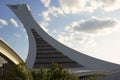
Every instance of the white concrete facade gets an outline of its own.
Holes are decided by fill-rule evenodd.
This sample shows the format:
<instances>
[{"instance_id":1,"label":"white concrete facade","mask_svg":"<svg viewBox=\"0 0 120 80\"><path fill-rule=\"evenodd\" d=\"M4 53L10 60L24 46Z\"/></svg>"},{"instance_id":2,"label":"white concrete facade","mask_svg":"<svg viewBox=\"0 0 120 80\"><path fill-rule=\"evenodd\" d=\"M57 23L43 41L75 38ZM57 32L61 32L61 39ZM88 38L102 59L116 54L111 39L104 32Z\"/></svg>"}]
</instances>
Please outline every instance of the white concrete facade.
<instances>
[{"instance_id":1,"label":"white concrete facade","mask_svg":"<svg viewBox=\"0 0 120 80\"><path fill-rule=\"evenodd\" d=\"M23 61L17 54L9 45L8 47L8 44L1 39L0 40L0 57L2 55L9 59L9 60L15 64L18 64L23 62Z\"/></svg>"},{"instance_id":2,"label":"white concrete facade","mask_svg":"<svg viewBox=\"0 0 120 80\"><path fill-rule=\"evenodd\" d=\"M34 29L44 40L55 48L63 54L70 58L71 59L79 64L80 64L84 67L79 68L79 70L90 70L103 71L107 72L108 71L112 71L120 69L120 65L108 62L94 58L84 54L80 52L74 50L60 43L47 34L38 24L33 17L30 10L27 6L26 4L20 4L16 5L8 5L8 6L14 13L19 19L21 21L25 28L28 35L29 44L29 48L27 60L26 62L28 67L31 68L35 65L34 64L36 56L36 52L37 52L35 39L31 31L31 29ZM78 70L78 68L73 68L75 69L71 69L74 70Z\"/></svg>"}]
</instances>

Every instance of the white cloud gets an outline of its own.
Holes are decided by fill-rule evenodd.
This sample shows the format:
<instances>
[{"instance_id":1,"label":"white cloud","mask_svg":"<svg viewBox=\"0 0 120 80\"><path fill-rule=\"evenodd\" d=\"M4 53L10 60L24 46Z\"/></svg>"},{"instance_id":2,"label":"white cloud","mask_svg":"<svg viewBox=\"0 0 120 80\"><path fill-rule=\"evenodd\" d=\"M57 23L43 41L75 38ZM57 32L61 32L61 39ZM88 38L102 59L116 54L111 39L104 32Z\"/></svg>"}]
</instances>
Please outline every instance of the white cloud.
<instances>
[{"instance_id":1,"label":"white cloud","mask_svg":"<svg viewBox=\"0 0 120 80\"><path fill-rule=\"evenodd\" d=\"M51 20L49 16L50 12L47 10L48 11L43 11L42 14L38 15L41 16L42 16L44 21L50 21Z\"/></svg>"},{"instance_id":2,"label":"white cloud","mask_svg":"<svg viewBox=\"0 0 120 80\"><path fill-rule=\"evenodd\" d=\"M68 36L63 32L57 36L57 40L66 45L70 47L71 45L72 47L72 41L71 43L72 38L69 36Z\"/></svg>"},{"instance_id":3,"label":"white cloud","mask_svg":"<svg viewBox=\"0 0 120 80\"><path fill-rule=\"evenodd\" d=\"M104 10L108 12L110 11L114 11L115 10L120 9L120 5L118 4L120 4L120 0L99 0L100 7Z\"/></svg>"},{"instance_id":4,"label":"white cloud","mask_svg":"<svg viewBox=\"0 0 120 80\"><path fill-rule=\"evenodd\" d=\"M22 37L19 35L20 34L15 33L14 35L18 38Z\"/></svg>"},{"instance_id":5,"label":"white cloud","mask_svg":"<svg viewBox=\"0 0 120 80\"><path fill-rule=\"evenodd\" d=\"M11 18L10 21L15 27L18 27L18 23L17 22L15 19Z\"/></svg>"},{"instance_id":6,"label":"white cloud","mask_svg":"<svg viewBox=\"0 0 120 80\"><path fill-rule=\"evenodd\" d=\"M49 7L51 0L40 0L44 5L45 7Z\"/></svg>"},{"instance_id":7,"label":"white cloud","mask_svg":"<svg viewBox=\"0 0 120 80\"><path fill-rule=\"evenodd\" d=\"M55 28L52 32L53 34L57 34L57 30Z\"/></svg>"},{"instance_id":8,"label":"white cloud","mask_svg":"<svg viewBox=\"0 0 120 80\"><path fill-rule=\"evenodd\" d=\"M93 12L99 8L103 9L105 11L113 11L117 9L120 9L120 4L119 6L120 0L59 0L60 7L56 7L52 5L53 6L50 6L51 0L41 0L41 1L48 10L41 12L43 13L39 15L42 16L43 16L44 21L50 21L51 19L50 15L55 16L67 14L77 14L85 12L91 12L89 13Z\"/></svg>"},{"instance_id":9,"label":"white cloud","mask_svg":"<svg viewBox=\"0 0 120 80\"><path fill-rule=\"evenodd\" d=\"M59 0L60 6L64 12L64 13L69 14L75 14L85 12L93 12L99 8L99 7L105 11L110 12L108 11L113 11L119 9L120 9L120 4L119 6L120 0Z\"/></svg>"},{"instance_id":10,"label":"white cloud","mask_svg":"<svg viewBox=\"0 0 120 80\"><path fill-rule=\"evenodd\" d=\"M51 15L56 16L60 15L58 14L63 15L64 14L62 9L58 7L52 6L49 8L48 9Z\"/></svg>"},{"instance_id":11,"label":"white cloud","mask_svg":"<svg viewBox=\"0 0 120 80\"><path fill-rule=\"evenodd\" d=\"M74 47L76 45L74 44L81 45L94 47L96 43L94 41L92 37L89 37L75 34L66 32L61 32L61 33L57 35L57 40L66 45L70 47Z\"/></svg>"},{"instance_id":12,"label":"white cloud","mask_svg":"<svg viewBox=\"0 0 120 80\"><path fill-rule=\"evenodd\" d=\"M0 24L4 26L7 26L8 24L6 20L2 19L0 19Z\"/></svg>"},{"instance_id":13,"label":"white cloud","mask_svg":"<svg viewBox=\"0 0 120 80\"><path fill-rule=\"evenodd\" d=\"M40 22L39 24L42 28L44 31L48 32L50 30L47 28L48 24L47 22Z\"/></svg>"},{"instance_id":14,"label":"white cloud","mask_svg":"<svg viewBox=\"0 0 120 80\"><path fill-rule=\"evenodd\" d=\"M114 19L108 18L102 18L104 19L100 18L93 17L91 20L83 20L76 22L74 22L70 25L64 28L68 31L70 31L74 33L78 33L79 35L79 33L92 34L96 35L97 34L104 34L114 31L112 30L116 30L120 25L119 26L119 21Z\"/></svg>"},{"instance_id":15,"label":"white cloud","mask_svg":"<svg viewBox=\"0 0 120 80\"><path fill-rule=\"evenodd\" d=\"M52 6L47 9L49 10L44 11L40 14L38 15L43 17L43 21L39 23L42 28L47 32L48 32L48 29L46 27L48 26L48 22L51 21L51 16L55 16L56 18L59 14L63 15L64 14L62 10L59 8L57 8L53 6Z\"/></svg>"},{"instance_id":16,"label":"white cloud","mask_svg":"<svg viewBox=\"0 0 120 80\"><path fill-rule=\"evenodd\" d=\"M38 15L41 16L42 16L44 21L51 21L51 19L50 15L57 17L59 15L63 15L64 14L62 10L59 8L57 8L53 6L52 6L47 9L49 10L44 11L40 14Z\"/></svg>"},{"instance_id":17,"label":"white cloud","mask_svg":"<svg viewBox=\"0 0 120 80\"><path fill-rule=\"evenodd\" d=\"M98 4L97 6L98 2L95 0L59 0L60 6L64 12L64 13L69 14L73 13L74 14L82 12L92 12L98 8Z\"/></svg>"},{"instance_id":18,"label":"white cloud","mask_svg":"<svg viewBox=\"0 0 120 80\"><path fill-rule=\"evenodd\" d=\"M77 40L81 45L81 43L86 44L84 43L90 44L94 42L93 38L83 37L75 37L74 40Z\"/></svg>"}]
</instances>

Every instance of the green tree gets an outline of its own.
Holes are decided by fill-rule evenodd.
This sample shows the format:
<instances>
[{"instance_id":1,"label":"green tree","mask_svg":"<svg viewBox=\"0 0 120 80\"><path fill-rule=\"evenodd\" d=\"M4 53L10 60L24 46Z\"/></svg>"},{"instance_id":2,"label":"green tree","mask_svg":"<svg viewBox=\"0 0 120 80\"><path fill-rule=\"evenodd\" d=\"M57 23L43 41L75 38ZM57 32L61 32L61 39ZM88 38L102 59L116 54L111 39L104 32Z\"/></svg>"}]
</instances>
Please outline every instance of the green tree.
<instances>
[{"instance_id":1,"label":"green tree","mask_svg":"<svg viewBox=\"0 0 120 80\"><path fill-rule=\"evenodd\" d=\"M64 69L62 65L54 63L53 63L50 69L48 70L42 67L37 71L33 70L32 73L33 79L36 80L78 80L78 78L75 74L71 74L68 69Z\"/></svg>"},{"instance_id":2,"label":"green tree","mask_svg":"<svg viewBox=\"0 0 120 80\"><path fill-rule=\"evenodd\" d=\"M90 76L85 78L85 80L96 80L100 78L105 77L105 75L103 74L94 74Z\"/></svg>"},{"instance_id":3,"label":"green tree","mask_svg":"<svg viewBox=\"0 0 120 80\"><path fill-rule=\"evenodd\" d=\"M23 80L30 80L29 77L29 73L25 67L25 64L23 63L19 63L21 64L18 64L12 67L9 71L8 75L7 76L8 80L14 80L18 79Z\"/></svg>"}]
</instances>

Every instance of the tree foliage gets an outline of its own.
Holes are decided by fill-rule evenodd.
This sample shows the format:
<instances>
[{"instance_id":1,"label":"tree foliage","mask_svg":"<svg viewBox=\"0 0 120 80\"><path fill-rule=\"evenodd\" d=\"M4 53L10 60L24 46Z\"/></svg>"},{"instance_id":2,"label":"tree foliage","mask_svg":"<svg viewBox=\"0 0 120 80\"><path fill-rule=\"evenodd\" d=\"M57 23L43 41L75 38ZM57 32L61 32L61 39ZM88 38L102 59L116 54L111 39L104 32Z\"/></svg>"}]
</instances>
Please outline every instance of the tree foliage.
<instances>
[{"instance_id":1,"label":"tree foliage","mask_svg":"<svg viewBox=\"0 0 120 80\"><path fill-rule=\"evenodd\" d=\"M27 70L26 70L24 65L26 65L24 63L20 63L20 64L13 66L9 71L7 75L7 77L8 79L6 80L29 80L29 74Z\"/></svg>"},{"instance_id":2,"label":"tree foliage","mask_svg":"<svg viewBox=\"0 0 120 80\"><path fill-rule=\"evenodd\" d=\"M103 77L105 77L105 75L103 74L94 74L90 76L89 76L83 79L86 80L95 80L99 79Z\"/></svg>"},{"instance_id":3,"label":"tree foliage","mask_svg":"<svg viewBox=\"0 0 120 80\"><path fill-rule=\"evenodd\" d=\"M65 70L62 65L56 64L57 63L53 63L50 69L48 70L42 67L36 72L35 69L33 72L32 70L32 75L34 80L78 80L77 76L75 74L71 74L68 70L68 69Z\"/></svg>"},{"instance_id":4,"label":"tree foliage","mask_svg":"<svg viewBox=\"0 0 120 80\"><path fill-rule=\"evenodd\" d=\"M4 79L9 80L78 80L78 76L75 74L69 72L69 68L63 68L63 66L59 64L53 63L52 64L50 69L47 69L41 66L39 70L29 70L26 68L24 63L23 63L16 65L11 68L13 69L10 69L8 73L6 78ZM106 76L102 74L95 74L90 76L84 77L84 80L95 80L99 78ZM0 76L0 78L4 77L5 76Z\"/></svg>"}]
</instances>

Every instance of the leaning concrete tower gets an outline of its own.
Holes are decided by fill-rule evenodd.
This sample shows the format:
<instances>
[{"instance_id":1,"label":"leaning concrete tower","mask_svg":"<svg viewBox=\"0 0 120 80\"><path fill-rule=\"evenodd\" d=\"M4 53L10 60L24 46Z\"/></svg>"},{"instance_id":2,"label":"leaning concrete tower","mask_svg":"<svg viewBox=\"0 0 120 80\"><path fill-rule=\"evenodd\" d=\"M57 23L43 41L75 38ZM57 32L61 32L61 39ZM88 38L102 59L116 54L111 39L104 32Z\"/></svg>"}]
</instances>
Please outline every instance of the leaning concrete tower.
<instances>
[{"instance_id":1,"label":"leaning concrete tower","mask_svg":"<svg viewBox=\"0 0 120 80\"><path fill-rule=\"evenodd\" d=\"M120 66L116 64L104 61L88 56L80 52L74 50L60 43L47 34L38 24L35 20L32 15L29 6L25 4L20 4L16 5L8 5L8 6L14 13L17 16L24 26L28 35L29 44L29 48L27 60L26 62L28 67L31 68L36 68L36 69L40 67L41 65L47 68L49 68L50 67L52 62L57 62L55 63L61 64L66 67L67 66L69 66L71 70L75 71L82 70L90 70L95 71L93 70L107 71L111 71L116 70L120 68Z\"/></svg>"}]
</instances>

